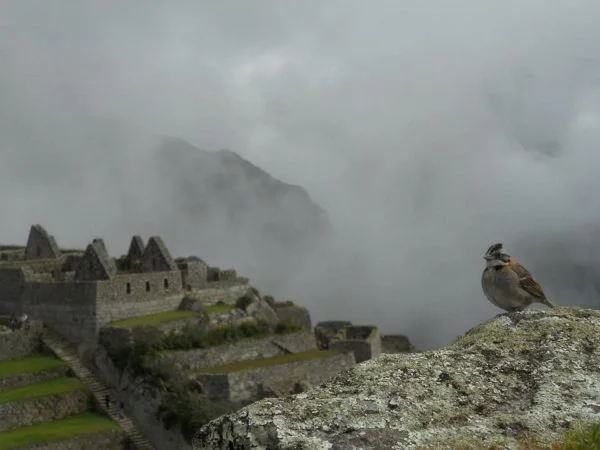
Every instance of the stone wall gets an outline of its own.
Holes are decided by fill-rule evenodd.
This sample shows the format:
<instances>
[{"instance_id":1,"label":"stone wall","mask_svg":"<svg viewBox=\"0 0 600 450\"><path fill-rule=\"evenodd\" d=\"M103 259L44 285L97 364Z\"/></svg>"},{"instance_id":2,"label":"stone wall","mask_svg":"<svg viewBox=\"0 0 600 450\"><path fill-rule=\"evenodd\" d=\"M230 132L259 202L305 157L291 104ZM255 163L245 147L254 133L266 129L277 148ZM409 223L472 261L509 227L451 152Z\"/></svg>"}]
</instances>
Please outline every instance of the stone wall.
<instances>
[{"instance_id":1,"label":"stone wall","mask_svg":"<svg viewBox=\"0 0 600 450\"><path fill-rule=\"evenodd\" d=\"M310 385L314 386L324 382L341 371L352 367L355 363L353 354L350 352L338 354L327 358L318 358L311 360L295 362L224 374L199 374L197 379L208 397L213 400L250 401L260 398L263 384L274 380L284 380L288 378L307 381ZM225 377L227 379L228 389L223 389Z\"/></svg>"},{"instance_id":2,"label":"stone wall","mask_svg":"<svg viewBox=\"0 0 600 450\"><path fill-rule=\"evenodd\" d=\"M136 303L168 297L182 293L181 278L179 271L172 271L170 272L157 272L135 273L120 274L109 280L105 280L98 282L98 301L107 305L112 305L124 302L129 303Z\"/></svg>"},{"instance_id":3,"label":"stone wall","mask_svg":"<svg viewBox=\"0 0 600 450\"><path fill-rule=\"evenodd\" d=\"M23 271L19 268L2 268L0 264L0 313L13 313L12 310L16 308L15 303L20 301L22 291L24 284Z\"/></svg>"},{"instance_id":4,"label":"stone wall","mask_svg":"<svg viewBox=\"0 0 600 450\"><path fill-rule=\"evenodd\" d=\"M14 402L0 404L0 432L15 427L20 427L46 421L51 421L82 413L86 411L88 406L87 400L88 392L82 389L77 391L56 395L40 397Z\"/></svg>"},{"instance_id":5,"label":"stone wall","mask_svg":"<svg viewBox=\"0 0 600 450\"><path fill-rule=\"evenodd\" d=\"M195 299L206 305L212 305L220 301L231 305L235 304L236 300L247 292L249 284L236 281L220 281L207 283L203 288L190 291L186 295L191 298Z\"/></svg>"},{"instance_id":6,"label":"stone wall","mask_svg":"<svg viewBox=\"0 0 600 450\"><path fill-rule=\"evenodd\" d=\"M228 344L210 348L193 350L171 351L162 353L159 360L161 364L166 363L176 365L184 370L196 369L217 366L236 362L270 357L286 353L285 349L295 353L307 351L316 348L316 340L311 330L303 332L271 336L267 338L243 340L233 344Z\"/></svg>"},{"instance_id":7,"label":"stone wall","mask_svg":"<svg viewBox=\"0 0 600 450\"><path fill-rule=\"evenodd\" d=\"M27 313L30 317L42 321L51 328L58 330L66 337L73 341L88 340L95 340L97 327L96 318L96 282L60 283L52 282L50 283L26 283L21 302L21 311Z\"/></svg>"},{"instance_id":8,"label":"stone wall","mask_svg":"<svg viewBox=\"0 0 600 450\"><path fill-rule=\"evenodd\" d=\"M381 337L382 345L382 352L387 353L398 353L413 352L417 350L406 335L385 335Z\"/></svg>"},{"instance_id":9,"label":"stone wall","mask_svg":"<svg viewBox=\"0 0 600 450\"><path fill-rule=\"evenodd\" d=\"M0 262L20 260L24 260L25 256L25 247L16 245L0 245Z\"/></svg>"},{"instance_id":10,"label":"stone wall","mask_svg":"<svg viewBox=\"0 0 600 450\"><path fill-rule=\"evenodd\" d=\"M95 363L101 377L109 386L123 393L122 399L125 405L125 411L135 424L138 429L157 449L180 450L193 450L191 446L185 441L177 426L166 430L160 419L157 418L157 413L161 400L162 393L160 389L144 383L142 379L132 379L129 374L120 372L114 365L103 347L98 346L95 356Z\"/></svg>"},{"instance_id":11,"label":"stone wall","mask_svg":"<svg viewBox=\"0 0 600 450\"><path fill-rule=\"evenodd\" d=\"M181 287L181 277L178 271L171 272L155 272L118 275L110 280L98 281L98 322L100 326L116 320L120 320L141 315L153 314L177 309L183 297L183 291Z\"/></svg>"},{"instance_id":12,"label":"stone wall","mask_svg":"<svg viewBox=\"0 0 600 450\"><path fill-rule=\"evenodd\" d=\"M200 384L203 392L210 401L227 401L232 400L230 390L230 381L229 374L200 374L195 378Z\"/></svg>"},{"instance_id":13,"label":"stone wall","mask_svg":"<svg viewBox=\"0 0 600 450\"><path fill-rule=\"evenodd\" d=\"M353 325L350 321L325 321L317 323L315 327L315 334L320 345L328 346L331 340L340 333L346 328Z\"/></svg>"},{"instance_id":14,"label":"stone wall","mask_svg":"<svg viewBox=\"0 0 600 450\"><path fill-rule=\"evenodd\" d=\"M206 263L200 259L196 260L187 259L180 264L182 279L182 283L185 289L193 289L203 287L207 282L207 271L208 267Z\"/></svg>"},{"instance_id":15,"label":"stone wall","mask_svg":"<svg viewBox=\"0 0 600 450\"><path fill-rule=\"evenodd\" d=\"M51 443L32 446L27 448L27 450L80 450L84 449L121 450L125 448L123 444L126 435L123 431L117 430L109 430L104 432L85 435Z\"/></svg>"},{"instance_id":16,"label":"stone wall","mask_svg":"<svg viewBox=\"0 0 600 450\"><path fill-rule=\"evenodd\" d=\"M362 340L341 340L339 341L335 341L330 343L329 348L330 350L342 352L353 352L357 364L365 361L371 359L371 346L369 342Z\"/></svg>"},{"instance_id":17,"label":"stone wall","mask_svg":"<svg viewBox=\"0 0 600 450\"><path fill-rule=\"evenodd\" d=\"M336 351L353 351L356 362L359 363L377 357L381 352L381 340L380 333L377 327L371 326L349 326L343 330L341 339L336 338L330 342L329 349Z\"/></svg>"},{"instance_id":18,"label":"stone wall","mask_svg":"<svg viewBox=\"0 0 600 450\"><path fill-rule=\"evenodd\" d=\"M8 376L4 376L0 377L0 390L12 388L43 381L63 376L66 376L69 370L67 366L60 367L57 367L36 373L20 373Z\"/></svg>"},{"instance_id":19,"label":"stone wall","mask_svg":"<svg viewBox=\"0 0 600 450\"><path fill-rule=\"evenodd\" d=\"M28 329L18 329L14 331L9 331L4 333L0 333L0 360L4 360L24 357L40 350L41 346L41 339L42 323L35 321L31 321Z\"/></svg>"},{"instance_id":20,"label":"stone wall","mask_svg":"<svg viewBox=\"0 0 600 450\"><path fill-rule=\"evenodd\" d=\"M312 327L311 319L309 311L305 308L294 304L284 303L275 303L273 308L281 321L283 321L299 325L305 327L303 328L311 329Z\"/></svg>"},{"instance_id":21,"label":"stone wall","mask_svg":"<svg viewBox=\"0 0 600 450\"><path fill-rule=\"evenodd\" d=\"M25 250L25 257L28 259L55 258L60 257L60 251L53 236L49 235L41 225L37 224L31 226Z\"/></svg>"}]
</instances>

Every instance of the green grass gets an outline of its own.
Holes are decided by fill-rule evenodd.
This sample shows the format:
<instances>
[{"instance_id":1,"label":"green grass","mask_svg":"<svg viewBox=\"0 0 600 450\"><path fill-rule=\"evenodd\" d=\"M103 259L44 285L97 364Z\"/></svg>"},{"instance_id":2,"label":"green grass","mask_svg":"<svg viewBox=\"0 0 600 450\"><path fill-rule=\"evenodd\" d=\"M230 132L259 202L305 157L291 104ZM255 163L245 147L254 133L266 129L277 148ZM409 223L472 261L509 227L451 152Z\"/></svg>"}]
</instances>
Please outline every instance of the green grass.
<instances>
[{"instance_id":1,"label":"green grass","mask_svg":"<svg viewBox=\"0 0 600 450\"><path fill-rule=\"evenodd\" d=\"M333 351L324 351L315 349L308 351L299 353L279 355L272 357L239 362L218 366L203 368L194 372L201 373L226 373L242 371L300 361L304 361L334 356L337 353Z\"/></svg>"},{"instance_id":2,"label":"green grass","mask_svg":"<svg viewBox=\"0 0 600 450\"><path fill-rule=\"evenodd\" d=\"M167 311L162 313L140 316L113 322L109 325L116 327L127 328L133 328L143 326L154 326L174 321L198 317L199 313L192 311L186 311L175 310L171 311Z\"/></svg>"},{"instance_id":3,"label":"green grass","mask_svg":"<svg viewBox=\"0 0 600 450\"><path fill-rule=\"evenodd\" d=\"M230 312L234 307L235 306L222 303L218 303L214 305L212 305L207 307L207 313L210 314L220 314Z\"/></svg>"},{"instance_id":4,"label":"green grass","mask_svg":"<svg viewBox=\"0 0 600 450\"><path fill-rule=\"evenodd\" d=\"M0 361L0 377L5 377L21 373L36 373L60 367L64 367L64 363L60 360L51 356L29 356L22 358Z\"/></svg>"},{"instance_id":5,"label":"green grass","mask_svg":"<svg viewBox=\"0 0 600 450\"><path fill-rule=\"evenodd\" d=\"M50 422L45 422L25 427L17 428L2 432L0 432L0 450L10 450L19 448L28 447L39 444L49 443L65 439L84 435L97 433L120 428L117 424L104 416L88 413Z\"/></svg>"},{"instance_id":6,"label":"green grass","mask_svg":"<svg viewBox=\"0 0 600 450\"><path fill-rule=\"evenodd\" d=\"M5 403L22 400L71 392L84 388L84 385L76 378L61 377L50 380L29 384L27 385L0 391L0 404Z\"/></svg>"}]
</instances>

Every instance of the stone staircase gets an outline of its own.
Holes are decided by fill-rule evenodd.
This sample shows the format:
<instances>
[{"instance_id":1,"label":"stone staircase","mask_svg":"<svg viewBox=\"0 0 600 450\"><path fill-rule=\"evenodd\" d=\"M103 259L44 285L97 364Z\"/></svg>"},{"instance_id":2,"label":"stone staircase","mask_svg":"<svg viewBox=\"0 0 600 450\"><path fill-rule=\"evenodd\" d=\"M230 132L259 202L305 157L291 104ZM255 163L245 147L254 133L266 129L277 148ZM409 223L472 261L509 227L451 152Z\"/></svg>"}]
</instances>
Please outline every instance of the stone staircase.
<instances>
[{"instance_id":1,"label":"stone staircase","mask_svg":"<svg viewBox=\"0 0 600 450\"><path fill-rule=\"evenodd\" d=\"M110 389L89 370L81 361L72 345L49 329L45 328L42 337L44 343L62 360L69 366L84 385L91 391L99 406L111 419L118 423L134 445L137 450L156 450L149 441L141 435L131 420L119 407L116 401L118 397L116 391ZM111 402L108 408L106 406L106 395L110 396Z\"/></svg>"}]
</instances>

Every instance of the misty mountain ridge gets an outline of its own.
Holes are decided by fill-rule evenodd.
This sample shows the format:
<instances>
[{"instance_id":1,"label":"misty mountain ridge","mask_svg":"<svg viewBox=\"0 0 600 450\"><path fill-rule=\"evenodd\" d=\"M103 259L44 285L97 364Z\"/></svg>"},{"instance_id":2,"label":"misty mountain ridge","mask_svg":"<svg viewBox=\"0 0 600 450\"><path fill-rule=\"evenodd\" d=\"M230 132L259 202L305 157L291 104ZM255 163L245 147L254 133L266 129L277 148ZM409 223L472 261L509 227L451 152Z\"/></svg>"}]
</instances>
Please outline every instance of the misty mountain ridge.
<instances>
[{"instance_id":1,"label":"misty mountain ridge","mask_svg":"<svg viewBox=\"0 0 600 450\"><path fill-rule=\"evenodd\" d=\"M85 246L91 234L105 237L110 251L118 255L126 249L128 234L162 235L173 254L180 255L195 254L215 265L233 266L270 290L287 274L293 273L295 264L303 264L309 254L332 232L328 215L309 195L304 188L281 181L231 150L205 151L182 139L157 135L119 121L83 115L72 119L62 116L52 117L44 127L34 127L27 123L10 133L10 141L4 141L3 175L23 197L41 206L26 212L26 221L44 223L64 244ZM36 160L41 170L31 172L31 162L19 156L30 153L32 147L45 149ZM1 240L19 240L23 231L9 223ZM15 208L21 204L14 198Z\"/></svg>"},{"instance_id":2,"label":"misty mountain ridge","mask_svg":"<svg viewBox=\"0 0 600 450\"><path fill-rule=\"evenodd\" d=\"M184 140L175 138L162 138L158 151L161 179L169 183L174 190L174 200L183 213L193 219L203 220L210 217L211 222L221 221L238 232L250 229L249 239L260 242L267 246L272 245L289 247L308 244L312 238L330 231L329 220L324 210L312 200L306 190L301 187L280 181L231 150L222 150L210 152L199 149Z\"/></svg>"}]
</instances>

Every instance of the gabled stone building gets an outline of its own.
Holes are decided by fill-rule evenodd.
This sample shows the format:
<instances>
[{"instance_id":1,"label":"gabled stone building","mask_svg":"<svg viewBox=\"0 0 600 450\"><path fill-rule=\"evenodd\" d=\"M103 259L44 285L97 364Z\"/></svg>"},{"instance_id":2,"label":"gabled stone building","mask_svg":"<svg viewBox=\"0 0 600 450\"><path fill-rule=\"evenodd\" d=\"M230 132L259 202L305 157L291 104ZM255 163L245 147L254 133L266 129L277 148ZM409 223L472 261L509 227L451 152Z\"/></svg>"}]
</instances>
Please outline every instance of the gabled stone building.
<instances>
[{"instance_id":1,"label":"gabled stone building","mask_svg":"<svg viewBox=\"0 0 600 450\"><path fill-rule=\"evenodd\" d=\"M103 239L94 239L85 250L68 250L59 248L54 238L40 225L32 225L26 246L0 246L0 314L17 314L26 313L54 328L74 341L95 341L99 328L111 321L177 309L186 289L201 289L248 283L246 279L238 278L234 270L221 271L217 268L210 268L198 258L188 258L177 263L172 257L160 236L152 236L145 246L141 236L133 236L127 254L117 259L111 257L108 253Z\"/></svg>"}]
</instances>

